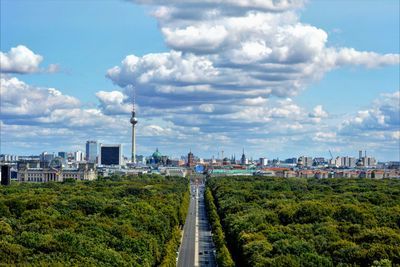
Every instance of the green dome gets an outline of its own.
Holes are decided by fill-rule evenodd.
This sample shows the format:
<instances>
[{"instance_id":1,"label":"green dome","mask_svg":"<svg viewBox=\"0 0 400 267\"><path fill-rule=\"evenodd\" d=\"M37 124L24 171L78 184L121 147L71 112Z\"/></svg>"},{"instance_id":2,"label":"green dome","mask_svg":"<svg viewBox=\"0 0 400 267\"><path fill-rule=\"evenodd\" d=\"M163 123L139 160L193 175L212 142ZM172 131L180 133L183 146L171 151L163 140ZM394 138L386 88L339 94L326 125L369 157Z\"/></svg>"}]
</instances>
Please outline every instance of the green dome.
<instances>
[{"instance_id":1,"label":"green dome","mask_svg":"<svg viewBox=\"0 0 400 267\"><path fill-rule=\"evenodd\" d=\"M158 147L156 150L152 155L152 156L154 159L159 160L162 158L162 154L158 151Z\"/></svg>"}]
</instances>

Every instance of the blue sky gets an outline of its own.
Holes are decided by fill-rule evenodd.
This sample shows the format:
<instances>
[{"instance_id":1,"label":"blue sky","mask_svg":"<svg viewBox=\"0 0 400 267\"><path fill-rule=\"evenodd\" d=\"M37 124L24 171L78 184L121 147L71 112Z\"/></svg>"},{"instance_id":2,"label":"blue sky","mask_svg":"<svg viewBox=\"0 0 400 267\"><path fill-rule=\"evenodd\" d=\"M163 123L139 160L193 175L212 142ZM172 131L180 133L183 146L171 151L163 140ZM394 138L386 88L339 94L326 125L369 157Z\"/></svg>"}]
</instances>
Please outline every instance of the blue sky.
<instances>
[{"instance_id":1,"label":"blue sky","mask_svg":"<svg viewBox=\"0 0 400 267\"><path fill-rule=\"evenodd\" d=\"M303 21L324 29L329 33L329 43L334 46L345 46L354 47L359 50L374 51L380 53L389 53L398 52L400 47L399 14L399 1L361 1L357 0L349 1L344 0L332 1L310 1L301 16ZM309 102L314 103L321 98L329 98L325 105L331 109L344 110L348 112L354 111L361 106L367 105L382 92L391 92L395 89L399 90L399 66L395 66L380 69L346 68L330 72L321 81L310 86L303 94L299 95L299 101L305 104ZM337 94L338 91L345 94ZM320 12L325 10L330 12Z\"/></svg>"},{"instance_id":2,"label":"blue sky","mask_svg":"<svg viewBox=\"0 0 400 267\"><path fill-rule=\"evenodd\" d=\"M200 1L191 1L191 8L184 8L185 1L172 1L163 7L158 1L109 1L49 1L1 0L1 52L11 60L10 49L22 45L43 59L28 71L19 69L16 64L2 62L2 132L1 153L29 154L51 151L83 149L84 142L89 138L109 143L122 143L126 146L125 155L129 154L129 125L125 121L129 115L129 105L132 87L136 88L140 126L138 140L139 153L147 155L159 147L162 152L174 156L185 154L190 148L201 157L211 157L223 149L226 155L239 154L243 146L252 157L286 157L303 155L326 156L329 148L339 155L356 155L358 149L367 149L380 160L399 160L399 120L398 116L399 66L399 1L293 1L293 6L286 6L279 2L274 6L250 6L239 6L228 0L219 6L205 5ZM21 95L31 92L41 97L23 96L24 102L15 98L19 89ZM257 31L243 27L252 22ZM291 72L276 70L284 66ZM211 14L206 19L196 14ZM49 88L55 88L58 93L49 93ZM21 48L16 53L29 53ZM43 108L35 108L35 101ZM57 67L49 71L51 64Z\"/></svg>"},{"instance_id":3,"label":"blue sky","mask_svg":"<svg viewBox=\"0 0 400 267\"><path fill-rule=\"evenodd\" d=\"M105 71L119 62L127 55L133 53L140 55L152 52L167 51L157 25L157 21L149 15L145 8L123 1L102 1L95 5L93 1L52 1L40 0L35 2L22 0L14 1L2 0L1 17L1 50L7 51L18 44L23 44L39 54L44 55L44 64L58 62L64 71L57 75L32 75L24 77L27 82L42 86L56 87L67 93L93 102L94 93L101 89L113 88L112 83L105 78Z\"/></svg>"}]
</instances>

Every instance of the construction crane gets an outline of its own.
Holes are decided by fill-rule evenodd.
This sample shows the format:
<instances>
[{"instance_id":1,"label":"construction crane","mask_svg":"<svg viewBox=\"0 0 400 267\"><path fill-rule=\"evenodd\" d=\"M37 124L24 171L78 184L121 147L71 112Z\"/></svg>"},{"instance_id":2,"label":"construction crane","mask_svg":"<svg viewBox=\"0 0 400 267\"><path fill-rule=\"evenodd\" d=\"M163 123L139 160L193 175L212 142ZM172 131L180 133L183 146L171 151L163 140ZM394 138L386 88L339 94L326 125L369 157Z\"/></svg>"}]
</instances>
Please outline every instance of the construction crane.
<instances>
[{"instance_id":1,"label":"construction crane","mask_svg":"<svg viewBox=\"0 0 400 267\"><path fill-rule=\"evenodd\" d=\"M333 158L333 156L330 150L329 151L331 158L332 160Z\"/></svg>"}]
</instances>

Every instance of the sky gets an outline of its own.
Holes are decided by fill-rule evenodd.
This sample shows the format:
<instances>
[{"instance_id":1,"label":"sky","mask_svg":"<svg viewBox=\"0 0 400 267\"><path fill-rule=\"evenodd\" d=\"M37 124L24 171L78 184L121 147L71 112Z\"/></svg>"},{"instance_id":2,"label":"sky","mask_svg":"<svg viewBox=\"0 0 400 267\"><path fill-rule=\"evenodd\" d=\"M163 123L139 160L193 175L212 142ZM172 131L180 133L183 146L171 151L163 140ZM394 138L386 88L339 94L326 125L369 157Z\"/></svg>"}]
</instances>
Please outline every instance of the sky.
<instances>
[{"instance_id":1,"label":"sky","mask_svg":"<svg viewBox=\"0 0 400 267\"><path fill-rule=\"evenodd\" d=\"M330 158L329 149L334 156L357 156L360 149L382 161L400 160L400 71L399 2L390 0L376 1L280 0L219 0L149 0L55 1L1 0L1 22L0 55L1 69L0 153L26 155L47 152L84 150L86 140L123 144L125 156L130 154L130 116L132 96L136 95L138 154L149 155L157 148L164 154L175 157L187 154L190 149L199 157L209 158L221 154L240 157L243 147L248 157L286 158L304 155Z\"/></svg>"}]
</instances>

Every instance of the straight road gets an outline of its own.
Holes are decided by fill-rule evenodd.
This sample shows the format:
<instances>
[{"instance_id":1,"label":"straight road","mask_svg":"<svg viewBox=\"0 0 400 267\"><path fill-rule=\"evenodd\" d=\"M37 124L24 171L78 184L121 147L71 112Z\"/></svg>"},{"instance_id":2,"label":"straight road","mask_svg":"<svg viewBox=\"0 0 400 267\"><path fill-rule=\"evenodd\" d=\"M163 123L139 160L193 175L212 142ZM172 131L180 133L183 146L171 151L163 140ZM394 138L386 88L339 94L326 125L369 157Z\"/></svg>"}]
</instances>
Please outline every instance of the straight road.
<instances>
[{"instance_id":1,"label":"straight road","mask_svg":"<svg viewBox=\"0 0 400 267\"><path fill-rule=\"evenodd\" d=\"M202 179L191 180L190 191L191 189L191 196L188 213L184 227L183 237L177 260L177 267L198 267L207 266L212 267L216 266L215 253L215 247L213 243L205 206L204 196L205 186Z\"/></svg>"},{"instance_id":2,"label":"straight road","mask_svg":"<svg viewBox=\"0 0 400 267\"><path fill-rule=\"evenodd\" d=\"M190 191L190 199L189 208L187 216L183 230L183 237L182 242L180 246L177 265L179 267L189 267L194 266L195 256L195 242L196 220L196 215L195 217L196 211L196 186L191 180Z\"/></svg>"},{"instance_id":3,"label":"straight road","mask_svg":"<svg viewBox=\"0 0 400 267\"><path fill-rule=\"evenodd\" d=\"M215 256L215 248L214 244L212 240L211 228L209 223L205 205L204 195L205 187L204 182L199 185L198 213L199 221L198 219L199 247L199 266L217 266Z\"/></svg>"}]
</instances>

